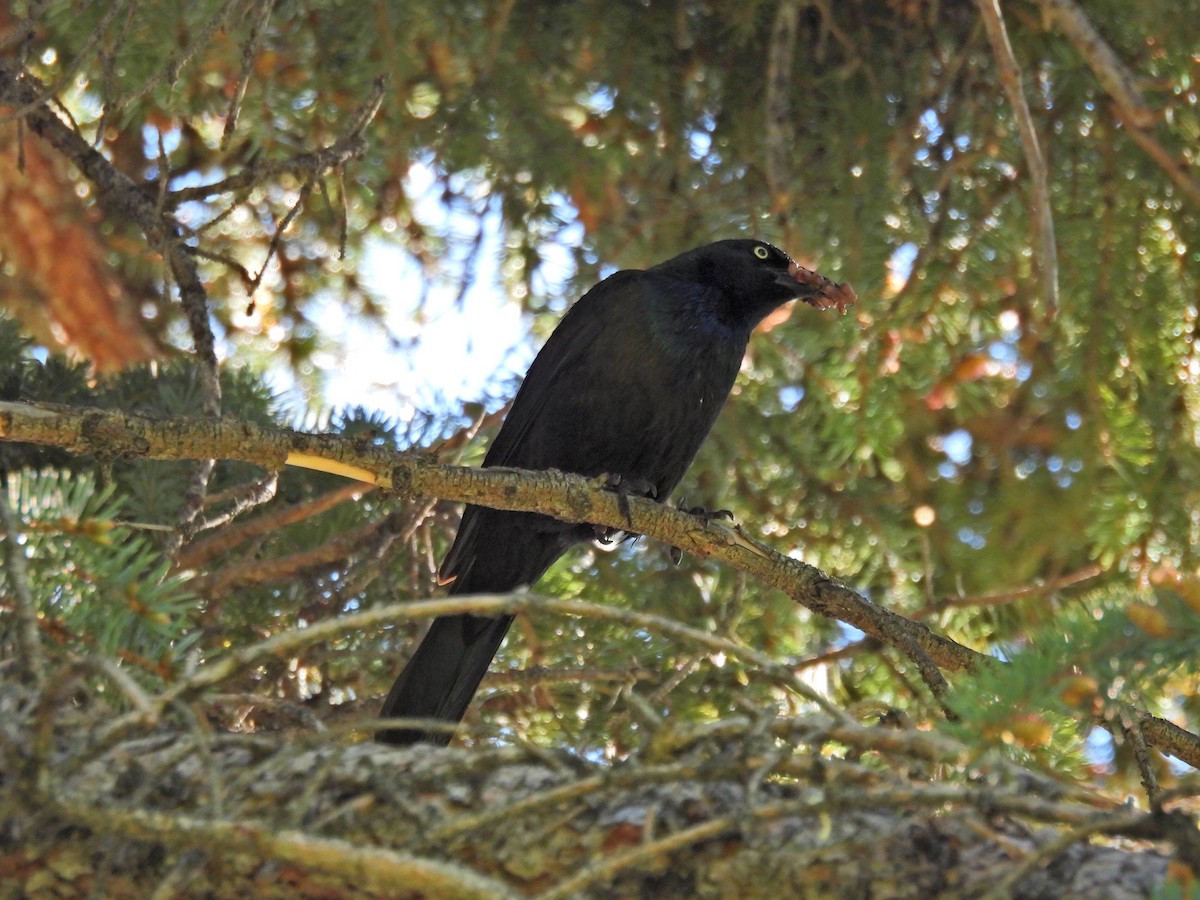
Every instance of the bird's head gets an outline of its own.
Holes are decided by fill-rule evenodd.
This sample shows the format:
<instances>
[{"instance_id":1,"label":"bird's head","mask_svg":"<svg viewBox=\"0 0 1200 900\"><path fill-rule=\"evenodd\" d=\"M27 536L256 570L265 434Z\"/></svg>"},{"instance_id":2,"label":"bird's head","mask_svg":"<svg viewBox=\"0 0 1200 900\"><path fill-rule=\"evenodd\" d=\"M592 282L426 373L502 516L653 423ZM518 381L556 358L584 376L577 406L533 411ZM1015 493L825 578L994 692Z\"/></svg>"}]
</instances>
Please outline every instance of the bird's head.
<instances>
[{"instance_id":1,"label":"bird's head","mask_svg":"<svg viewBox=\"0 0 1200 900\"><path fill-rule=\"evenodd\" d=\"M717 242L685 253L656 267L665 274L719 289L728 307L727 313L752 327L776 307L793 299L800 299L819 309L837 308L842 313L856 301L855 293L849 285L835 283L816 272L800 267L783 251L766 242L750 239L732 239Z\"/></svg>"}]
</instances>

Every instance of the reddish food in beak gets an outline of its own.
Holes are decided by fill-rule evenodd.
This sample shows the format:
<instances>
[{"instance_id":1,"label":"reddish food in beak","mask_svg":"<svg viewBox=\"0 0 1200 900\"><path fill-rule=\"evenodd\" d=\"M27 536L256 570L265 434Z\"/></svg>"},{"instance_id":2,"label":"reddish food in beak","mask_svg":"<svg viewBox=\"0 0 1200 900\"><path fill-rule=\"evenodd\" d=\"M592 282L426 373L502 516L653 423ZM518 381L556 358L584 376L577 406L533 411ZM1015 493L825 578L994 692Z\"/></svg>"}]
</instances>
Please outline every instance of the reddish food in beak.
<instances>
[{"instance_id":1,"label":"reddish food in beak","mask_svg":"<svg viewBox=\"0 0 1200 900\"><path fill-rule=\"evenodd\" d=\"M853 288L847 283L835 283L816 272L799 266L794 262L789 262L788 273L802 288L800 299L821 310L835 307L843 315L849 307L854 305L857 298Z\"/></svg>"}]
</instances>

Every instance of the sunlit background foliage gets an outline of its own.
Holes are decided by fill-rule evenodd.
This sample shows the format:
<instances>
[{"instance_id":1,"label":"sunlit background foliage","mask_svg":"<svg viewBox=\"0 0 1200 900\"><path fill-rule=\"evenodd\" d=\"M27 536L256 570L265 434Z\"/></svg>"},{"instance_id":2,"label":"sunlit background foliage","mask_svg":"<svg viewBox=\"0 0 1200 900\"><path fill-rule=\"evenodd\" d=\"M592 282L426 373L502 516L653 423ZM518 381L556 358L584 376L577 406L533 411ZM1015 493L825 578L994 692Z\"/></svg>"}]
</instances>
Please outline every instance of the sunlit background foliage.
<instances>
[{"instance_id":1,"label":"sunlit background foliage","mask_svg":"<svg viewBox=\"0 0 1200 900\"><path fill-rule=\"evenodd\" d=\"M1027 676L962 688L966 730L1048 760L1121 767L1102 740L1080 752L1107 700L1130 699L1195 729L1200 607L1197 426L1198 180L1197 2L1089 2L1086 11L1160 114L1147 131L1159 155L1134 138L1073 46L1029 1L1002 4L1048 166L1061 269L1057 316L1039 290L1026 159L974 4L871 0L802 6L782 97L771 39L782 5L756 2L198 2L14 4L6 28L31 15L25 62L106 156L153 194L259 173L236 190L181 198L177 211L199 253L226 372L225 415L338 430L450 460L477 463L535 345L579 292L616 268L643 266L716 238L752 233L858 290L860 304L844 319L801 306L772 318L754 338L738 387L681 489L690 503L725 508L774 547L822 568L876 601L969 645L1011 659ZM184 548L177 571L147 559L160 526L177 521L187 467L62 459L7 450L14 504L32 525L40 600L62 646L119 649L139 678L169 678L188 663L281 630L376 604L429 596L458 512L451 505L350 494L338 479L285 471L275 500ZM487 733L620 754L636 743L645 709L683 721L795 703L738 662L604 622L536 620L516 626L470 719ZM667 548L645 541L571 553L537 589L667 614L791 661L840 704L936 715L906 660L714 563L670 561ZM37 347L93 352L46 309L44 264L5 236L0 295L33 345L9 323L0 336L5 395L169 413L198 413L184 362L191 341L159 255L128 222L104 212L79 174L52 160L50 183L63 187L100 269L167 366L106 375L92 385ZM419 627L350 636L253 673L243 688L302 703L323 718L372 712ZM343 139L381 76L384 100L360 157L319 178L273 165ZM5 124L2 202L18 205L17 133ZM503 309L520 309L521 347L487 349ZM422 339L436 327L460 334L460 353L421 356ZM251 467L220 464L212 492L226 491L262 476ZM329 408L332 389L372 399L360 408ZM97 628L96 597L124 611ZM272 713L252 710L237 727L268 727ZM111 580L129 565L136 591ZM27 153L52 156L26 133ZM272 527L235 532L262 516ZM772 102L788 116L769 124Z\"/></svg>"}]
</instances>

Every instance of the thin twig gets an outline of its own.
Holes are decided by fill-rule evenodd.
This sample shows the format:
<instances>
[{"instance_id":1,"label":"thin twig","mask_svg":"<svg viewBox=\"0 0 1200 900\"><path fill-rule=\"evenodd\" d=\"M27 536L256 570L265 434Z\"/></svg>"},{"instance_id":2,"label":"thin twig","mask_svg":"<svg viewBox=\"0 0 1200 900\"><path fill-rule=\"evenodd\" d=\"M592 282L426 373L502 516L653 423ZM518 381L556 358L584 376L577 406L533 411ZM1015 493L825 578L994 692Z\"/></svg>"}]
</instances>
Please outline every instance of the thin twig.
<instances>
[{"instance_id":1,"label":"thin twig","mask_svg":"<svg viewBox=\"0 0 1200 900\"><path fill-rule=\"evenodd\" d=\"M1021 73L1010 44L998 0L976 0L997 63L1000 79L1016 119L1029 173L1032 183L1031 201L1043 300L1046 308L1047 318L1052 319L1058 312L1058 259L1047 168L1030 111L1023 92Z\"/></svg>"},{"instance_id":2,"label":"thin twig","mask_svg":"<svg viewBox=\"0 0 1200 900\"><path fill-rule=\"evenodd\" d=\"M1071 586L1100 577L1109 570L1097 563L1088 565L1076 571L1052 578L1040 583L989 594L948 598L935 602L932 612L949 608L972 608L1005 605L1033 597L1038 597L1053 593ZM922 617L927 614L923 610L917 617Z\"/></svg>"},{"instance_id":3,"label":"thin twig","mask_svg":"<svg viewBox=\"0 0 1200 900\"><path fill-rule=\"evenodd\" d=\"M1037 868L1093 835L1101 833L1119 833L1127 829L1135 830L1146 821L1145 813L1138 811L1121 813L1110 813L1096 816L1071 827L1036 849L1010 868L980 900L1006 900L1016 895L1015 888Z\"/></svg>"},{"instance_id":4,"label":"thin twig","mask_svg":"<svg viewBox=\"0 0 1200 900\"><path fill-rule=\"evenodd\" d=\"M270 241L260 271L252 278L252 289L257 289L268 269L270 262L278 251L284 234L301 209L311 193L316 182L316 178L310 178L302 185L297 199L278 224Z\"/></svg>"},{"instance_id":5,"label":"thin twig","mask_svg":"<svg viewBox=\"0 0 1200 900\"><path fill-rule=\"evenodd\" d=\"M224 526L247 511L263 504L274 498L278 484L278 472L270 472L267 477L242 489L229 508L218 515L205 517L200 526L200 530L207 530Z\"/></svg>"},{"instance_id":6,"label":"thin twig","mask_svg":"<svg viewBox=\"0 0 1200 900\"><path fill-rule=\"evenodd\" d=\"M227 112L219 147L222 152L227 150L235 132L242 103L244 99L257 52L274 4L273 0L259 0L259 13L242 48L242 69Z\"/></svg>"},{"instance_id":7,"label":"thin twig","mask_svg":"<svg viewBox=\"0 0 1200 900\"><path fill-rule=\"evenodd\" d=\"M505 900L519 896L506 886L463 865L420 858L377 847L362 847L343 840L317 837L296 830L278 830L245 820L212 821L189 816L85 804L68 797L56 797L58 812L100 833L115 834L139 840L160 841L170 846L233 853L253 852L259 858L336 878L361 890L390 894L400 885L413 892L433 896Z\"/></svg>"},{"instance_id":8,"label":"thin twig","mask_svg":"<svg viewBox=\"0 0 1200 900\"><path fill-rule=\"evenodd\" d=\"M1175 157L1170 153L1147 131L1137 127L1131 122L1125 119L1121 108L1115 106L1114 111L1125 126L1125 131L1129 136L1155 163L1159 165L1175 185L1195 203L1200 205L1200 181L1190 175Z\"/></svg>"},{"instance_id":9,"label":"thin twig","mask_svg":"<svg viewBox=\"0 0 1200 900\"><path fill-rule=\"evenodd\" d=\"M1082 8L1073 0L1036 0L1047 18L1059 27L1086 62L1102 87L1117 104L1123 118L1135 127L1142 129L1150 127L1157 118L1156 112L1148 105L1138 89L1134 75L1093 25Z\"/></svg>"},{"instance_id":10,"label":"thin twig","mask_svg":"<svg viewBox=\"0 0 1200 900\"><path fill-rule=\"evenodd\" d=\"M376 79L371 92L351 119L345 135L327 147L299 154L280 160L252 165L240 172L214 183L177 189L171 193L168 205L172 208L184 203L249 189L266 180L273 180L284 174L311 177L337 168L349 160L357 158L365 152L367 144L363 133L380 109L384 98L385 79Z\"/></svg>"},{"instance_id":11,"label":"thin twig","mask_svg":"<svg viewBox=\"0 0 1200 900\"><path fill-rule=\"evenodd\" d=\"M1155 812L1161 812L1161 789L1151 761L1149 752L1141 726L1131 711L1121 710L1119 723L1120 727L1133 750L1143 788L1145 789L1150 809Z\"/></svg>"},{"instance_id":12,"label":"thin twig","mask_svg":"<svg viewBox=\"0 0 1200 900\"><path fill-rule=\"evenodd\" d=\"M301 573L341 563L356 553L381 533L397 534L397 516L402 514L395 514L382 520L368 521L348 531L341 531L320 545L268 560L248 559L234 563L224 568L201 575L192 582L192 589L204 597L216 597L228 593L232 588L256 584L265 584L281 581Z\"/></svg>"},{"instance_id":13,"label":"thin twig","mask_svg":"<svg viewBox=\"0 0 1200 900\"><path fill-rule=\"evenodd\" d=\"M302 176L335 168L352 159L360 157L367 149L367 139L360 133L352 133L325 148L296 154L285 159L253 164L234 174L217 182L201 185L182 187L171 192L168 203L171 208L190 202L208 199L215 196L248 190L265 181L274 180L285 174Z\"/></svg>"},{"instance_id":14,"label":"thin twig","mask_svg":"<svg viewBox=\"0 0 1200 900\"><path fill-rule=\"evenodd\" d=\"M72 82L78 72L91 56L95 47L113 20L128 4L130 0L119 0L108 6L100 20L87 36L75 56L64 68L58 79L50 85L39 85L38 91L13 110L0 113L0 124L19 118L23 118L35 109L46 104Z\"/></svg>"},{"instance_id":15,"label":"thin twig","mask_svg":"<svg viewBox=\"0 0 1200 900\"><path fill-rule=\"evenodd\" d=\"M714 819L673 833L663 838L644 842L635 848L606 856L585 866L571 877L561 881L549 890L537 895L537 900L564 900L582 895L589 886L608 883L623 870L705 840L713 839L725 833L737 830L737 821L731 815Z\"/></svg>"},{"instance_id":16,"label":"thin twig","mask_svg":"<svg viewBox=\"0 0 1200 900\"><path fill-rule=\"evenodd\" d=\"M245 266L231 256L217 251L213 251L199 246L186 248L191 253L199 258L218 263L232 270L240 279L248 290L254 286L254 277Z\"/></svg>"},{"instance_id":17,"label":"thin twig","mask_svg":"<svg viewBox=\"0 0 1200 900\"><path fill-rule=\"evenodd\" d=\"M350 483L339 487L311 500L278 508L273 508L265 514L223 529L221 533L193 543L176 558L176 566L181 569L196 569L222 554L247 541L278 531L283 528L323 513L343 503L356 500L374 488Z\"/></svg>"},{"instance_id":18,"label":"thin twig","mask_svg":"<svg viewBox=\"0 0 1200 900\"><path fill-rule=\"evenodd\" d=\"M173 555L190 542L201 526L205 498L217 461L210 459L194 463L181 506L175 535L168 543L168 554ZM212 396L207 393L202 390L202 396Z\"/></svg>"}]
</instances>

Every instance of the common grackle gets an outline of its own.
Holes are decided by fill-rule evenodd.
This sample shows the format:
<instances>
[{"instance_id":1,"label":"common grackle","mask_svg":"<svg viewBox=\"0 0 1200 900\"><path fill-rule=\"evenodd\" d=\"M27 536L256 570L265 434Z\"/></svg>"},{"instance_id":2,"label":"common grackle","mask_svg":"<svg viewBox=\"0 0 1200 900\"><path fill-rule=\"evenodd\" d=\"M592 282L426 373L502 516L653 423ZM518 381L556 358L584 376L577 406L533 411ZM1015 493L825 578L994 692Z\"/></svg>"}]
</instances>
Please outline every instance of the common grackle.
<instances>
[{"instance_id":1,"label":"common grackle","mask_svg":"<svg viewBox=\"0 0 1200 900\"><path fill-rule=\"evenodd\" d=\"M711 427L732 386L754 327L774 308L797 297L820 309L836 306L842 313L854 300L853 290L796 265L784 252L760 240L738 239L717 242L685 253L649 269L619 271L587 291L567 313L534 360L482 464L610 477L665 501L681 479ZM440 573L451 594L501 593L534 583L567 548L597 536L593 525L565 523L543 515L468 505ZM381 716L436 719L450 723L459 722L509 628L512 616L493 618L462 614L437 618L385 699ZM391 744L448 743L450 733L399 727L381 731L376 739Z\"/></svg>"}]
</instances>

